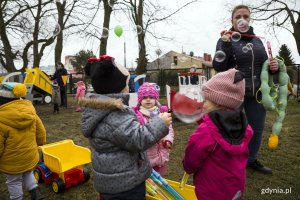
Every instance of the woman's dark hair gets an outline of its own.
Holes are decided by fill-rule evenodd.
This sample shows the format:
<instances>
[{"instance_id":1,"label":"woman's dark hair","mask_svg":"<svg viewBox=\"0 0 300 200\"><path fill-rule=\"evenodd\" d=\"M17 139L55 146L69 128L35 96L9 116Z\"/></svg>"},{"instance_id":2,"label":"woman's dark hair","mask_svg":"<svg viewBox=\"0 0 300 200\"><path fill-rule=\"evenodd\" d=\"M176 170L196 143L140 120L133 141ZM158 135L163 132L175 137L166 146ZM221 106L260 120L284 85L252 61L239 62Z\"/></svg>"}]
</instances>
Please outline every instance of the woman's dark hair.
<instances>
[{"instance_id":1,"label":"woman's dark hair","mask_svg":"<svg viewBox=\"0 0 300 200\"><path fill-rule=\"evenodd\" d=\"M57 62L57 65L61 65L64 69L64 66L62 62Z\"/></svg>"},{"instance_id":2,"label":"woman's dark hair","mask_svg":"<svg viewBox=\"0 0 300 200\"><path fill-rule=\"evenodd\" d=\"M248 6L244 5L238 5L237 7L236 5L232 11L232 15L231 19L233 19L233 16L236 11L240 9L245 9L249 11L250 14L251 12Z\"/></svg>"}]
</instances>

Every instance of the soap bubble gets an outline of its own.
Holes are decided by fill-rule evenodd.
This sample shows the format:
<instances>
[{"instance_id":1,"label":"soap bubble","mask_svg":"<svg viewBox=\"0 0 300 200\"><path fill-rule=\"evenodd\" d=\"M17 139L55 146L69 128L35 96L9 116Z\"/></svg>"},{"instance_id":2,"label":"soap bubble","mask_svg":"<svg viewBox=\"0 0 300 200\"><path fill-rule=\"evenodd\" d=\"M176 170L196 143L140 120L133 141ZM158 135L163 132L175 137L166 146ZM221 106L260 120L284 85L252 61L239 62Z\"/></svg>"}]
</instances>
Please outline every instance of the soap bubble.
<instances>
[{"instance_id":1,"label":"soap bubble","mask_svg":"<svg viewBox=\"0 0 300 200\"><path fill-rule=\"evenodd\" d=\"M250 49L246 46L242 46L244 47L242 49L243 53L247 53L249 50Z\"/></svg>"},{"instance_id":2,"label":"soap bubble","mask_svg":"<svg viewBox=\"0 0 300 200\"><path fill-rule=\"evenodd\" d=\"M172 110L175 116L180 120L185 123L192 123L197 121L201 119L204 114L203 109L203 101L200 102L195 99L192 99L183 94L177 93L176 93L173 98L172 101Z\"/></svg>"},{"instance_id":3,"label":"soap bubble","mask_svg":"<svg viewBox=\"0 0 300 200\"><path fill-rule=\"evenodd\" d=\"M225 60L226 56L226 55L222 50L218 50L215 54L215 58L214 56L215 61L219 62L223 62Z\"/></svg>"},{"instance_id":4,"label":"soap bubble","mask_svg":"<svg viewBox=\"0 0 300 200\"><path fill-rule=\"evenodd\" d=\"M102 29L102 36L100 37L104 38L107 38L109 34L109 29L105 27Z\"/></svg>"},{"instance_id":5,"label":"soap bubble","mask_svg":"<svg viewBox=\"0 0 300 200\"><path fill-rule=\"evenodd\" d=\"M138 26L137 24L136 29L138 35L142 33L143 32L143 28L139 25Z\"/></svg>"},{"instance_id":6,"label":"soap bubble","mask_svg":"<svg viewBox=\"0 0 300 200\"><path fill-rule=\"evenodd\" d=\"M251 43L247 43L246 45L250 51L251 50L253 49L253 44Z\"/></svg>"},{"instance_id":7,"label":"soap bubble","mask_svg":"<svg viewBox=\"0 0 300 200\"><path fill-rule=\"evenodd\" d=\"M234 32L233 34L232 32L231 38L233 42L236 42L240 40L241 38L241 34L238 32Z\"/></svg>"},{"instance_id":8,"label":"soap bubble","mask_svg":"<svg viewBox=\"0 0 300 200\"><path fill-rule=\"evenodd\" d=\"M248 21L242 18L238 20L237 23L237 27L238 31L242 32L243 33L247 32L248 31L250 27Z\"/></svg>"},{"instance_id":9,"label":"soap bubble","mask_svg":"<svg viewBox=\"0 0 300 200\"><path fill-rule=\"evenodd\" d=\"M117 2L117 0L109 0L108 3L108 4L112 9L113 7Z\"/></svg>"},{"instance_id":10,"label":"soap bubble","mask_svg":"<svg viewBox=\"0 0 300 200\"><path fill-rule=\"evenodd\" d=\"M61 28L59 24L57 23L55 28L53 32L53 36L51 37L55 37L61 32Z\"/></svg>"}]
</instances>

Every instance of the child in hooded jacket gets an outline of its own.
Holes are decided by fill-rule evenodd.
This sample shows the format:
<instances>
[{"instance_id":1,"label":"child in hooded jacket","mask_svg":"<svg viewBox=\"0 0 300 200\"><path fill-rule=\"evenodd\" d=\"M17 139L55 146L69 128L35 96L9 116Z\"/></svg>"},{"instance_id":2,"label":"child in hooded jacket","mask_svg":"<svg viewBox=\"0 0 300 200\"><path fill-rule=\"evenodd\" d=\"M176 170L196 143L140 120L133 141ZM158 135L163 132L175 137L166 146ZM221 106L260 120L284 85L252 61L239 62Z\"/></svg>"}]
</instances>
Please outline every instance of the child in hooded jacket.
<instances>
[{"instance_id":1,"label":"child in hooded jacket","mask_svg":"<svg viewBox=\"0 0 300 200\"><path fill-rule=\"evenodd\" d=\"M32 104L31 101L22 99L26 94L26 87L24 84L9 82L0 83L0 172L4 173L6 178L6 182L11 200L23 200L23 192L22 183L29 192L31 196L31 200L38 200L43 198L40 192L35 178L33 174L33 170L39 161L39 155L37 146L44 145L46 142L46 132L42 122L36 113L35 109Z\"/></svg>"},{"instance_id":2,"label":"child in hooded jacket","mask_svg":"<svg viewBox=\"0 0 300 200\"><path fill-rule=\"evenodd\" d=\"M54 108L53 113L59 113L59 104L61 100L60 99L60 92L58 83L57 83L55 79L52 84L52 100Z\"/></svg>"},{"instance_id":3,"label":"child in hooded jacket","mask_svg":"<svg viewBox=\"0 0 300 200\"><path fill-rule=\"evenodd\" d=\"M128 85L130 74L125 67L115 65L114 58L107 56L101 56L99 59L95 58L90 58L85 68L86 74L91 77L91 83L95 93L88 93L85 97L79 100L80 105L84 107L82 114L82 131L85 137L89 139L90 144L93 148L92 155L93 177L95 189L100 193L100 199L105 200L121 199L124 200L138 200L145 199L146 192L145 181L150 175L152 170L150 163L145 154L145 150L152 146L168 134L168 128L171 123L171 117L169 113L162 113L154 118L150 121L141 126L133 110L128 106L129 98L129 89Z\"/></svg>"},{"instance_id":4,"label":"child in hooded jacket","mask_svg":"<svg viewBox=\"0 0 300 200\"><path fill-rule=\"evenodd\" d=\"M205 200L235 200L242 199L245 190L246 168L248 157L248 144L253 134L253 131L246 119L244 112L239 108L242 104L245 92L245 82L243 74L235 69L231 69L224 72L218 73L202 86L202 92L204 99L203 109L207 112L199 122L199 126L190 137L186 148L183 160L183 166L186 172L190 174L194 174L194 182L196 195L198 199Z\"/></svg>"},{"instance_id":5,"label":"child in hooded jacket","mask_svg":"<svg viewBox=\"0 0 300 200\"><path fill-rule=\"evenodd\" d=\"M75 96L77 103L76 109L75 110L76 112L80 112L81 110L80 105L78 103L79 99L85 96L86 89L85 85L83 81L78 81L76 85L77 89L76 92L76 96Z\"/></svg>"},{"instance_id":6,"label":"child in hooded jacket","mask_svg":"<svg viewBox=\"0 0 300 200\"><path fill-rule=\"evenodd\" d=\"M148 122L152 118L164 112L168 112L168 108L165 106L161 106L159 102L159 93L154 83L145 82L138 90L138 103L136 107L132 107L135 112L141 125L143 125ZM171 124L169 127L169 134L155 144L147 150L147 156L150 161L152 167L159 173L163 176L167 173L167 163L169 160L169 156L170 150L172 146L174 138L174 132Z\"/></svg>"}]
</instances>

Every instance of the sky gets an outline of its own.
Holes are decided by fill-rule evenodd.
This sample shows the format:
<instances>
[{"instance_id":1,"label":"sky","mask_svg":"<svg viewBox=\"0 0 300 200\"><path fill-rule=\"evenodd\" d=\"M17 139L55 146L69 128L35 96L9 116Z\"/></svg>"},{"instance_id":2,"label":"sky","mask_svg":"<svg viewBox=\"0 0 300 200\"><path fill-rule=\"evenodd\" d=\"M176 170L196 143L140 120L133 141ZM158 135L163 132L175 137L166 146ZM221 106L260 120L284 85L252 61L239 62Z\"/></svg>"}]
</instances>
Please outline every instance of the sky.
<instances>
[{"instance_id":1,"label":"sky","mask_svg":"<svg viewBox=\"0 0 300 200\"><path fill-rule=\"evenodd\" d=\"M208 0L203 0L199 2L188 6L172 17L172 21L156 24L155 27L156 32L172 39L171 41L165 41L153 39L148 37L146 44L149 61L154 61L157 57L155 52L158 48L162 51L162 55L172 50L178 52L185 51L188 55L192 50L195 56L203 56L203 53L208 53L214 56L216 44L220 36L220 31L231 28L231 13L229 10L234 7L226 5L229 1L234 6L245 2L237 0ZM136 33L133 26L129 24L127 19L123 20L119 17L112 15L108 42L107 55L113 56L119 64L124 65L124 43L126 43L126 67L136 67L135 61L138 56L139 45L138 45ZM258 36L264 37L271 42L273 55L278 55L279 48L282 44L286 44L292 52L292 56L296 64L300 64L300 57L297 51L296 43L291 33L283 29L276 29L276 37L271 33L266 31L266 24L253 21L251 24L254 28L254 32ZM72 36L67 39L64 44L64 48L62 54L62 61L64 61L64 56L69 55L73 55L82 50L92 50L97 56L99 53L99 41ZM54 44L47 51L44 58L42 60L41 65L49 65L54 63ZM178 6L180 0L158 0L170 10L175 10ZM113 33L113 28L119 24L123 29L123 34L119 38ZM298 3L297 10L300 10L300 3ZM102 21L98 23L103 24Z\"/></svg>"}]
</instances>

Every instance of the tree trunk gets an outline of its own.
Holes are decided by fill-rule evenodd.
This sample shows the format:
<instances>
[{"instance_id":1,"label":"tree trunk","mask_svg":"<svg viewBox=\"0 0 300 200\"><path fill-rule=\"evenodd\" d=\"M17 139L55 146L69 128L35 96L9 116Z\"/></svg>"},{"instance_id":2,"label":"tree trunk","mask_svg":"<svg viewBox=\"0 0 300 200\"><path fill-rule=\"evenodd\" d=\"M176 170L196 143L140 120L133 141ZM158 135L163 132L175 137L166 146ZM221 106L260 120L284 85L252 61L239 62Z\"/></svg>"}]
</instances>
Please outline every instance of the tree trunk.
<instances>
[{"instance_id":1,"label":"tree trunk","mask_svg":"<svg viewBox=\"0 0 300 200\"><path fill-rule=\"evenodd\" d=\"M12 53L12 48L10 44L9 40L6 33L6 29L3 16L2 9L0 9L0 38L1 38L4 50L5 59L5 63L3 66L7 71L8 72L12 72L16 71L15 64L14 66L14 61L13 61L15 56L13 52Z\"/></svg>"},{"instance_id":2,"label":"tree trunk","mask_svg":"<svg viewBox=\"0 0 300 200\"><path fill-rule=\"evenodd\" d=\"M136 70L136 74L143 74L145 71L147 62L146 59L146 54L145 37L145 32L143 31L142 33L138 34L138 40L140 47L139 51L139 55L138 62ZM143 16L144 0L139 0L139 4L138 6L137 13L135 13L136 19L136 26L139 26L143 28Z\"/></svg>"},{"instance_id":3,"label":"tree trunk","mask_svg":"<svg viewBox=\"0 0 300 200\"><path fill-rule=\"evenodd\" d=\"M104 55L106 55L107 50L107 46L108 34L106 37L106 31L103 29L106 28L109 30L110 21L110 17L112 12L112 9L108 3L109 0L103 0L104 8L104 17L103 26L102 35L100 41L100 49L99 56ZM104 38L103 36L104 34Z\"/></svg>"},{"instance_id":4,"label":"tree trunk","mask_svg":"<svg viewBox=\"0 0 300 200\"><path fill-rule=\"evenodd\" d=\"M38 6L37 9L37 13L35 19L34 29L33 36L33 68L38 67L39 67L39 43L38 41L39 31L40 17L42 9L42 4L41 0L39 0Z\"/></svg>"},{"instance_id":5,"label":"tree trunk","mask_svg":"<svg viewBox=\"0 0 300 200\"><path fill-rule=\"evenodd\" d=\"M56 37L55 56L55 64L59 62L61 62L61 58L63 46L63 38L64 22L64 13L65 1L63 4L57 3L56 3L58 11L58 23L60 27L60 31L58 35Z\"/></svg>"},{"instance_id":6,"label":"tree trunk","mask_svg":"<svg viewBox=\"0 0 300 200\"><path fill-rule=\"evenodd\" d=\"M139 55L138 62L136 70L136 74L143 74L145 71L147 62L146 64L146 48L144 38L144 33L140 33L142 34L138 35L138 40L140 47L139 51Z\"/></svg>"},{"instance_id":7,"label":"tree trunk","mask_svg":"<svg viewBox=\"0 0 300 200\"><path fill-rule=\"evenodd\" d=\"M294 31L293 35L295 39L296 43L299 56L300 56L300 14L299 16L294 27Z\"/></svg>"}]
</instances>

